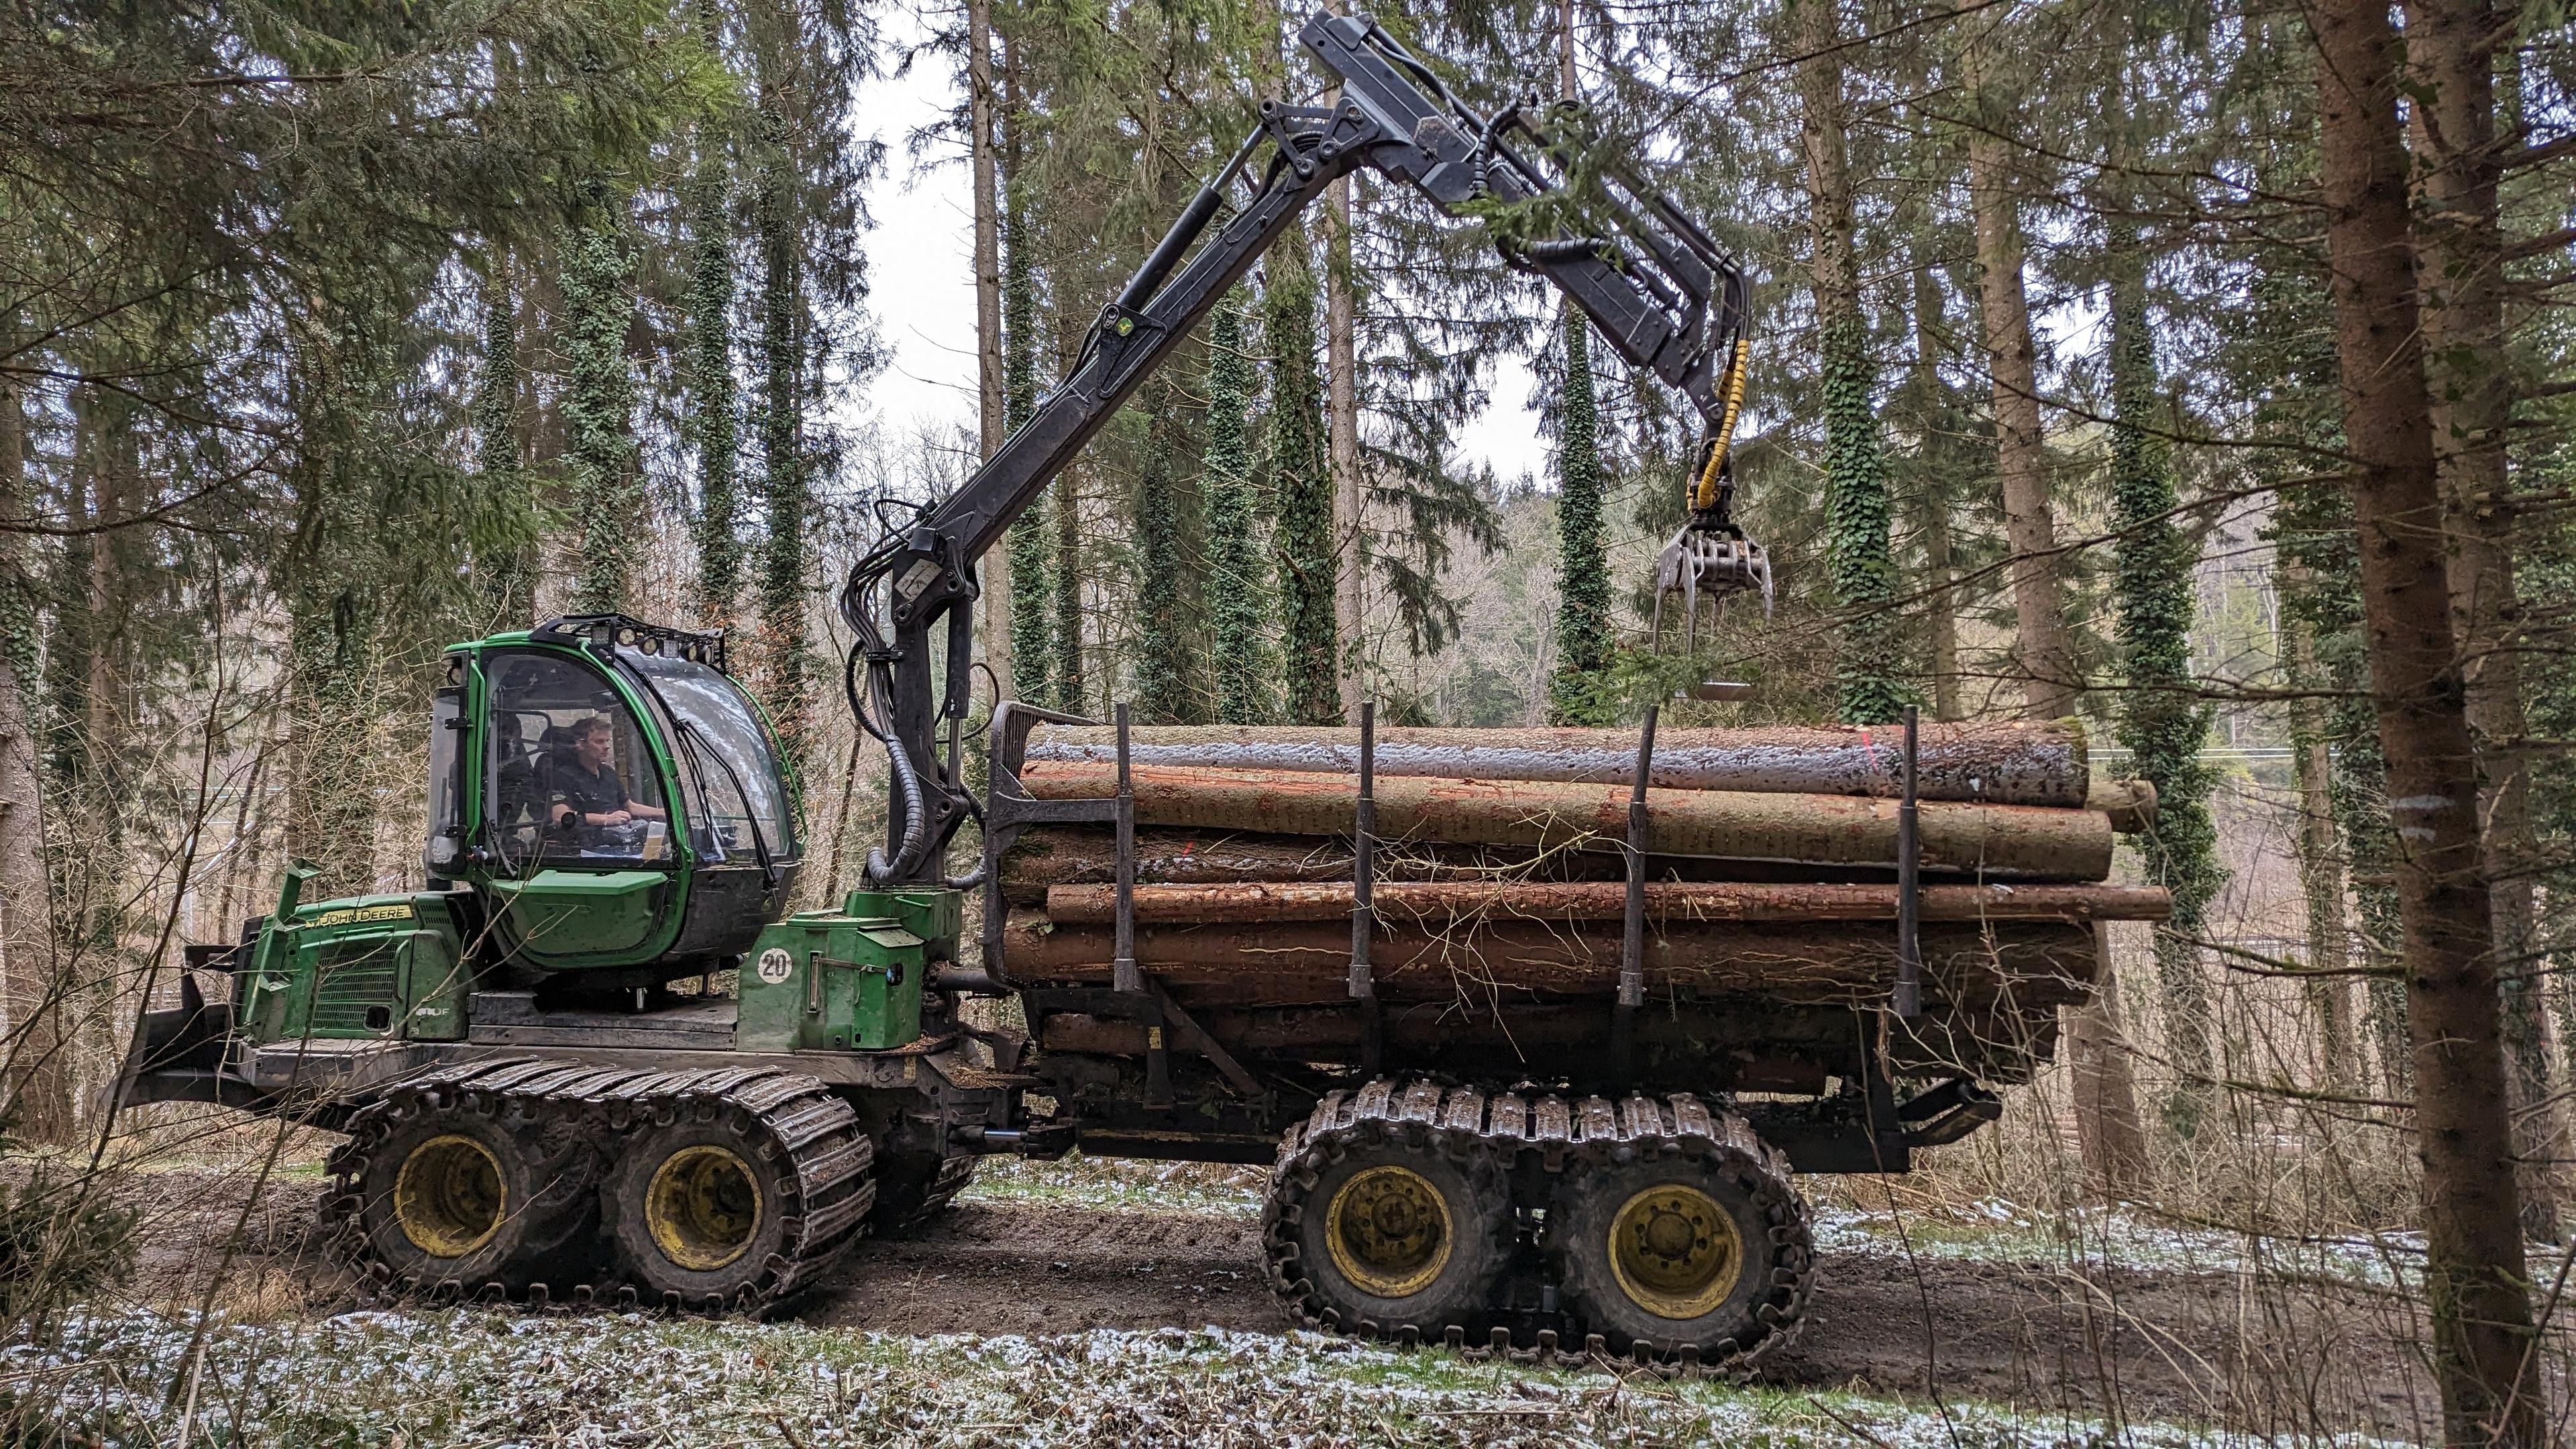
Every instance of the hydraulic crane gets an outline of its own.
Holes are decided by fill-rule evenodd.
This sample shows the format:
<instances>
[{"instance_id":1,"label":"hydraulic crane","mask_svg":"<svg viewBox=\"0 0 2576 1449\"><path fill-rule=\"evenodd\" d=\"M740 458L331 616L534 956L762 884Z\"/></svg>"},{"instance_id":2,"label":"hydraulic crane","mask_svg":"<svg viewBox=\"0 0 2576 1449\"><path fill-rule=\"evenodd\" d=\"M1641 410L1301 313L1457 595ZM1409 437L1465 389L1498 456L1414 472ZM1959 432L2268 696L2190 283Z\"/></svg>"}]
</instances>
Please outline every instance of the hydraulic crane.
<instances>
[{"instance_id":1,"label":"hydraulic crane","mask_svg":"<svg viewBox=\"0 0 2576 1449\"><path fill-rule=\"evenodd\" d=\"M975 806L961 776L960 731L971 706L971 603L980 595L976 563L1331 182L1362 166L1415 188L1451 215L1562 193L1573 157L1524 100L1479 114L1374 20L1318 12L1302 29L1301 43L1341 83L1335 104L1316 108L1263 100L1259 122L1095 321L1067 377L993 456L955 492L894 531L852 568L838 602L857 639L844 669L851 709L891 756L889 849L871 856L868 878L881 889L974 882L946 876L946 846ZM1682 393L1708 428L1690 484L1690 518L1658 562L1658 630L1663 599L1680 595L1688 639L1703 600L1749 590L1771 598L1768 556L1733 520L1730 439L1741 409L1748 358L1745 276L1671 197L1642 183L1631 168L1610 165L1591 177L1578 209L1596 228L1505 249L1506 264L1545 277L1582 309L1623 358ZM946 678L933 688L934 632L945 626Z\"/></svg>"}]
</instances>

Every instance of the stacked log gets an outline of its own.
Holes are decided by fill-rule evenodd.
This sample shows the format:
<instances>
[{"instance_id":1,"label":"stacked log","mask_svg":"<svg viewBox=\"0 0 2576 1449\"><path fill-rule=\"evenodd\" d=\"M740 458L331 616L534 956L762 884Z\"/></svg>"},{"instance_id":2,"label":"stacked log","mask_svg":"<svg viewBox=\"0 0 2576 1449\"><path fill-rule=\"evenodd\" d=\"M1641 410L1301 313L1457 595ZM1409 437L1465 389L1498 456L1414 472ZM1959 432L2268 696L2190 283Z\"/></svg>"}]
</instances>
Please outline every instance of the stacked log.
<instances>
[{"instance_id":1,"label":"stacked log","mask_svg":"<svg viewBox=\"0 0 2576 1449\"><path fill-rule=\"evenodd\" d=\"M1369 958L1389 1040L1444 1051L1575 1049L1597 1040L1620 975L1626 901L1624 844L1637 755L1632 732L1586 730L1386 730L1375 743L1377 847ZM1806 729L1670 731L1658 738L1647 786L1645 985L1676 1051L1732 1031L1735 1084L1801 1077L1818 1033L1849 1035L1852 1010L1884 1006L1896 975L1898 731ZM1349 1000L1357 731L1221 728L1137 728L1129 740L1135 836L1134 955L1145 976L1233 1050L1330 1061L1358 1047L1361 1017ZM2070 723L1926 727L1921 738L1917 838L1926 884L1918 896L1926 1014L1886 1050L2010 1077L2053 1041L2055 1008L2087 997L2097 969L2095 922L2163 917L2164 891L2107 885L2114 833L2152 818L2153 791L2089 777L2080 728ZM1029 829L1001 863L1003 971L1022 986L1086 989L1113 982L1115 838L1098 825ZM1016 778L1035 799L1110 799L1119 788L1112 731L1048 724L1034 731ZM1068 1008L1039 1021L1041 1043L1098 1051L1128 1042L1133 1024Z\"/></svg>"}]
</instances>

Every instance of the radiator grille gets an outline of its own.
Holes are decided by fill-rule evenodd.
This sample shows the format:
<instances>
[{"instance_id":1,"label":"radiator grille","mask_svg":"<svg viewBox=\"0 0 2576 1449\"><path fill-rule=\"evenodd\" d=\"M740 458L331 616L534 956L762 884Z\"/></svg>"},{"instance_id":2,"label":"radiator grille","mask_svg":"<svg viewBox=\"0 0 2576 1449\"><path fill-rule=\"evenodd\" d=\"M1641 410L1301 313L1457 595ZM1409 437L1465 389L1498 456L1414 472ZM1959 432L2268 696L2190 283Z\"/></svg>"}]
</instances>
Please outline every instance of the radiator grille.
<instances>
[{"instance_id":1,"label":"radiator grille","mask_svg":"<svg viewBox=\"0 0 2576 1449\"><path fill-rule=\"evenodd\" d=\"M397 942L392 938L376 937L330 942L317 951L316 984L310 1020L313 1033L325 1036L355 1036L383 1034L398 1013ZM372 1026L368 1019L371 1009L383 1010Z\"/></svg>"}]
</instances>

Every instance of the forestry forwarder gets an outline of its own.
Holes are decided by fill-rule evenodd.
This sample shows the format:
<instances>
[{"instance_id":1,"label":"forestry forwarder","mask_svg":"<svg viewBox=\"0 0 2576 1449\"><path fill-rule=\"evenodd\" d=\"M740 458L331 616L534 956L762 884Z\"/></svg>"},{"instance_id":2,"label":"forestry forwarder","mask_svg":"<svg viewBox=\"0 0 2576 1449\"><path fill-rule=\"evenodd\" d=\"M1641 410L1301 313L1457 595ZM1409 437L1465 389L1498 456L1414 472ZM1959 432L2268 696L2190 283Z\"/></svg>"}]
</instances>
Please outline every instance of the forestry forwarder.
<instances>
[{"instance_id":1,"label":"forestry forwarder","mask_svg":"<svg viewBox=\"0 0 2576 1449\"><path fill-rule=\"evenodd\" d=\"M1069 376L959 492L908 521L854 569L839 604L859 638L844 675L852 708L891 756L890 840L838 909L782 915L805 855L789 776L757 707L726 675L722 641L616 616L567 618L450 649L431 713L427 890L307 904L303 866L232 947L190 947L189 966L230 972L230 1000L207 1002L190 973L181 1009L148 1013L117 1090L120 1105L190 1099L297 1117L346 1133L321 1212L335 1251L385 1290L760 1312L805 1286L869 1225L896 1229L943 1206L983 1154L1095 1154L1280 1164L1265 1222L1273 1285L1294 1314L1345 1331L1531 1351L1590 1346L1672 1364L1746 1364L1794 1329L1806 1299L1811 1244L1789 1170L1903 1170L1910 1150L1991 1118L1993 1099L1962 1078L1900 1105L1864 1034L1807 1044L1826 1092L1810 1101L1731 1105L1741 1053L1583 1049L1469 1071L1371 1030L1365 1055L1340 1065L1228 1051L1123 954L1111 988L1020 992L1031 1030L1062 1011L1141 1028L1142 1050L1062 1051L964 1024L960 997L1011 992L995 866L1019 829L1043 821L1115 822L1131 843L1132 812L1110 801L1030 801L1016 789L1022 749L1043 712L1003 704L993 721L993 792L979 806L962 782L977 560L1330 181L1365 165L1457 212L1547 195L1568 161L1519 104L1479 115L1371 21L1317 14L1300 39L1342 85L1327 108L1262 102L1259 125L1099 318ZM1743 277L1672 200L1613 173L1585 206L1601 233L1523 244L1504 259L1561 287L1629 362L1682 391L1711 426L1685 529L1661 575L1696 620L1698 595L1769 590L1765 556L1729 521L1728 447L1745 371ZM987 890L983 964L961 958L962 895ZM949 842L970 815L986 832L981 867L949 875Z\"/></svg>"}]
</instances>

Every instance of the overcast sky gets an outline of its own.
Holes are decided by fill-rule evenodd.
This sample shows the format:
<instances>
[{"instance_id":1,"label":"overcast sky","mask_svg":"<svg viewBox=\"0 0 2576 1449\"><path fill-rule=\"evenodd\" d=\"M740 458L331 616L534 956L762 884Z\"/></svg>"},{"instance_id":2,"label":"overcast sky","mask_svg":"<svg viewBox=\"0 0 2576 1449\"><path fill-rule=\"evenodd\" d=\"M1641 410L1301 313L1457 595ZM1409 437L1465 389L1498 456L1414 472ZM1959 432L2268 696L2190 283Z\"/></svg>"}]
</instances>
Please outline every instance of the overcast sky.
<instances>
[{"instance_id":1,"label":"overcast sky","mask_svg":"<svg viewBox=\"0 0 2576 1449\"><path fill-rule=\"evenodd\" d=\"M903 153L906 134L934 122L957 101L961 83L945 57L924 54L909 75L872 82L861 89L856 105L857 125L887 143L890 161L867 198L877 228L866 239L872 287L870 306L892 360L849 404L854 414L881 419L890 436L906 436L921 421L974 420L976 376L970 173L960 144L945 144L916 161ZM1505 480L1545 469L1546 453L1529 406L1530 374L1517 362L1508 364L1495 388L1495 405L1460 434L1457 451L1465 460L1489 462ZM908 10L888 14L887 39L896 46L916 42L921 32Z\"/></svg>"}]
</instances>

